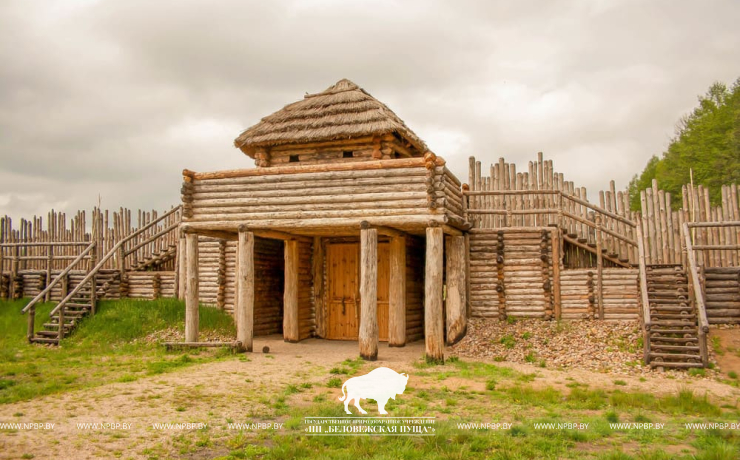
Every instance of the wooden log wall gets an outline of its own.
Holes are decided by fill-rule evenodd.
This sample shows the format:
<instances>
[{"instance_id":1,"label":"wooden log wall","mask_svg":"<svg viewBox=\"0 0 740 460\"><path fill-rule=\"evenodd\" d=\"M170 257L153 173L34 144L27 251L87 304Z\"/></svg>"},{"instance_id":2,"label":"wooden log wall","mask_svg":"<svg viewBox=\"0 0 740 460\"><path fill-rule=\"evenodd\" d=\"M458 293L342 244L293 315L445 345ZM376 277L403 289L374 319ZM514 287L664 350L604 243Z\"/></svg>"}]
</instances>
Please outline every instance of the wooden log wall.
<instances>
[{"instance_id":1,"label":"wooden log wall","mask_svg":"<svg viewBox=\"0 0 740 460\"><path fill-rule=\"evenodd\" d=\"M32 298L39 294L46 286L46 272L41 270L27 270L22 273L23 282L22 285L22 296ZM96 278L96 282L99 294L105 293L104 298L109 299L114 298L118 298L118 286L117 271L113 270L102 270ZM88 272L82 270L72 270L69 274L66 284L66 292L75 288ZM50 294L50 300L55 301L61 301L64 297L62 283L58 283L52 290ZM55 277L60 274L63 270L54 270L51 277Z\"/></svg>"},{"instance_id":2,"label":"wooden log wall","mask_svg":"<svg viewBox=\"0 0 740 460\"><path fill-rule=\"evenodd\" d=\"M740 267L712 267L704 269L704 294L707 314L707 318L710 324L736 324L740 323Z\"/></svg>"},{"instance_id":3,"label":"wooden log wall","mask_svg":"<svg viewBox=\"0 0 740 460\"><path fill-rule=\"evenodd\" d=\"M345 228L355 231L360 221L367 220L373 225L387 225L397 228L420 231L431 220L462 225L462 198L459 181L447 170L443 159L430 154L423 158L373 161L347 164L342 163L295 167L289 166L209 173L196 173L185 170L182 191L184 221L194 229L217 231L222 230L233 231L239 222L248 222L252 228L293 230L303 228L322 229L325 234L335 233L335 228Z\"/></svg>"},{"instance_id":4,"label":"wooden log wall","mask_svg":"<svg viewBox=\"0 0 740 460\"><path fill-rule=\"evenodd\" d=\"M470 234L470 300L472 316L504 319L509 316L515 317L554 318L554 308L552 253L552 239L548 230L542 229L471 229Z\"/></svg>"},{"instance_id":5,"label":"wooden log wall","mask_svg":"<svg viewBox=\"0 0 740 460\"><path fill-rule=\"evenodd\" d=\"M407 343L419 340L424 337L424 282L423 277L419 275L424 273L425 261L425 243L423 239L414 237L406 237L407 250L406 257L406 339Z\"/></svg>"},{"instance_id":6,"label":"wooden log wall","mask_svg":"<svg viewBox=\"0 0 740 460\"><path fill-rule=\"evenodd\" d=\"M258 147L254 149L255 166L260 167L284 166L292 164L309 165L345 163L353 163L365 161L404 158L421 155L421 153L399 141L392 133L381 136L364 136L353 139L305 144L290 144L275 146L270 148Z\"/></svg>"},{"instance_id":7,"label":"wooden log wall","mask_svg":"<svg viewBox=\"0 0 740 460\"><path fill-rule=\"evenodd\" d=\"M312 255L313 253L313 243L302 240L298 242L298 317L299 340L311 337L315 334L316 326L316 318L314 304L314 292Z\"/></svg>"},{"instance_id":8,"label":"wooden log wall","mask_svg":"<svg viewBox=\"0 0 740 460\"><path fill-rule=\"evenodd\" d=\"M9 216L0 217L0 243L51 243L90 242L94 236L99 245L97 252L99 258L108 252L117 242L149 224L162 214L155 211L133 211L129 209L121 208L117 211L102 210L95 208L89 213L80 210L68 218L67 214L51 210L46 217L35 216L30 219L20 219L16 229L12 220ZM175 228L155 240L147 242L160 232L177 225L180 220L179 212L175 212L130 241L127 247L132 248L143 244L125 259L125 269L155 269L167 271L174 271L174 257L161 257L168 251L174 251L177 240L177 233ZM45 270L50 265L51 270L62 270L78 255L84 250L85 246L55 246L50 251L49 246L40 245L18 248L18 270ZM0 273L10 273L15 255L13 247L0 247ZM113 256L103 268L110 269L117 268L117 259ZM95 229L96 235L91 235L91 229ZM156 257L162 258L161 262L157 263ZM49 265L49 256L53 259Z\"/></svg>"},{"instance_id":9,"label":"wooden log wall","mask_svg":"<svg viewBox=\"0 0 740 460\"><path fill-rule=\"evenodd\" d=\"M639 290L639 274L637 269L611 268L605 268L603 271L602 294L605 320L637 320L640 311ZM598 319L598 284L596 280L596 271L592 269L569 269L561 272L561 287L562 319Z\"/></svg>"},{"instance_id":10,"label":"wooden log wall","mask_svg":"<svg viewBox=\"0 0 740 460\"><path fill-rule=\"evenodd\" d=\"M148 271L146 272L132 272L128 274L128 293L127 297L131 298L146 299L154 299L164 297L175 297L175 271Z\"/></svg>"}]
</instances>

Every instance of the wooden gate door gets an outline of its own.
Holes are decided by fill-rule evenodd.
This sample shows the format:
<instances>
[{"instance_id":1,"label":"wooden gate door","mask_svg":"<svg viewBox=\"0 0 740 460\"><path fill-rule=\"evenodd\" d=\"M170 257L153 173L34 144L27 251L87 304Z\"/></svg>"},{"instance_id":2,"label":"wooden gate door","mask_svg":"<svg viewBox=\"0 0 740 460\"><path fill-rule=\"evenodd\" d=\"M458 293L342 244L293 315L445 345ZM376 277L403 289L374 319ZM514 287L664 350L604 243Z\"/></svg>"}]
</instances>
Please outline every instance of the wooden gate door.
<instances>
[{"instance_id":1,"label":"wooden gate door","mask_svg":"<svg viewBox=\"0 0 740 460\"><path fill-rule=\"evenodd\" d=\"M328 288L327 292L326 338L338 340L357 340L359 332L360 312L359 285L359 243L332 243L327 245L326 254ZM388 341L389 247L387 243L378 245L378 316L379 340Z\"/></svg>"}]
</instances>

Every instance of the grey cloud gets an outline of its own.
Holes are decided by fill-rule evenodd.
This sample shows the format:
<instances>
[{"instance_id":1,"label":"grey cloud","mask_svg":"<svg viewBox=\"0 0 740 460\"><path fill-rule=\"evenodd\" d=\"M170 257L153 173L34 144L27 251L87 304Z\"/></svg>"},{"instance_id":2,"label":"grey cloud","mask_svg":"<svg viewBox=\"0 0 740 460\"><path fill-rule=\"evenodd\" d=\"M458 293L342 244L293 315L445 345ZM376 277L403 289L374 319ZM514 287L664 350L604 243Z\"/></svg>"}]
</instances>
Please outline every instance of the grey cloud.
<instances>
[{"instance_id":1,"label":"grey cloud","mask_svg":"<svg viewBox=\"0 0 740 460\"><path fill-rule=\"evenodd\" d=\"M733 1L551 1L494 2L486 1L381 1L377 2L315 1L131 1L96 0L63 2L9 1L0 6L0 212L17 216L44 213L51 205L70 211L93 206L101 194L104 206L164 208L178 201L181 169L212 170L252 166L252 162L231 146L238 132L307 92L321 91L342 77L351 78L396 111L466 181L469 154L489 164L503 155L522 169L540 150L555 161L558 170L593 193L615 179L621 189L652 155L661 153L674 131L674 122L696 104L696 99L714 80L733 81L739 75L740 39L735 22L740 15L740 4Z\"/></svg>"}]
</instances>

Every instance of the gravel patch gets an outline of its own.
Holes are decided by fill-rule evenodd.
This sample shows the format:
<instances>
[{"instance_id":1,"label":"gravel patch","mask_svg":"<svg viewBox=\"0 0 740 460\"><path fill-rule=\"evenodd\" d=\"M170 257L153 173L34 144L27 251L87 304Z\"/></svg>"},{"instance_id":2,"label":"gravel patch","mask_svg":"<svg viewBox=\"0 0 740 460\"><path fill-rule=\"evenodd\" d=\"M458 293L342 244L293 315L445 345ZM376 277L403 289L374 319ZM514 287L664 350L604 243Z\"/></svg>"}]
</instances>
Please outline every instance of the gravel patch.
<instances>
[{"instance_id":1,"label":"gravel patch","mask_svg":"<svg viewBox=\"0 0 740 460\"><path fill-rule=\"evenodd\" d=\"M466 337L451 348L452 356L479 358L497 361L528 363L538 367L569 369L583 369L591 371L627 375L637 375L661 372L643 365L642 333L638 321L622 321L614 322L579 320L567 321L545 321L537 319L522 319L514 321L501 321L494 319L470 318ZM686 371L667 370L663 372L681 379L689 377ZM711 377L717 372L706 368L706 376ZM710 358L714 357L710 345Z\"/></svg>"}]
</instances>

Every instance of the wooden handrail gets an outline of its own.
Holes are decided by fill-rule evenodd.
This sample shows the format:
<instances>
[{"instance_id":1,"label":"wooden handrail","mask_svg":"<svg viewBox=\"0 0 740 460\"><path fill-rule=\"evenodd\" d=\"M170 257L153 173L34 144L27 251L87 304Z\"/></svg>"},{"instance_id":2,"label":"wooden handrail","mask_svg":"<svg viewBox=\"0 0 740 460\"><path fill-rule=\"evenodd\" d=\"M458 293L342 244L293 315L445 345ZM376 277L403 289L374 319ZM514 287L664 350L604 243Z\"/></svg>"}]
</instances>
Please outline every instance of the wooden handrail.
<instances>
[{"instance_id":1,"label":"wooden handrail","mask_svg":"<svg viewBox=\"0 0 740 460\"><path fill-rule=\"evenodd\" d=\"M687 223L689 228L712 227L729 227L740 226L740 221L726 221L722 222L691 222Z\"/></svg>"},{"instance_id":2,"label":"wooden handrail","mask_svg":"<svg viewBox=\"0 0 740 460\"><path fill-rule=\"evenodd\" d=\"M135 237L139 235L170 215L181 209L181 205L179 205L128 236L117 243L105 254L98 263L83 279L49 314L50 317L57 313L73 297L80 291L83 286L93 278L111 257L112 258L123 245Z\"/></svg>"},{"instance_id":3,"label":"wooden handrail","mask_svg":"<svg viewBox=\"0 0 740 460\"><path fill-rule=\"evenodd\" d=\"M95 247L96 242L90 242L85 250L58 275L54 279L50 284L27 304L21 311L22 314L26 312L39 301L44 298L59 281L71 271L74 266L86 257L85 256Z\"/></svg>"},{"instance_id":4,"label":"wooden handrail","mask_svg":"<svg viewBox=\"0 0 740 460\"><path fill-rule=\"evenodd\" d=\"M650 332L651 321L649 300L647 286L647 279L645 259L645 251L643 239L642 225L638 224L636 228L636 237L638 245L639 272L642 307L643 338L644 358L645 364L649 364L650 344L649 338Z\"/></svg>"},{"instance_id":5,"label":"wooden handrail","mask_svg":"<svg viewBox=\"0 0 740 460\"><path fill-rule=\"evenodd\" d=\"M709 329L709 325L706 313L706 307L703 294L701 288L700 279L698 273L697 263L691 241L689 227L685 222L682 229L687 253L687 260L689 267L689 274L692 281L695 298L698 312L700 329L706 333Z\"/></svg>"},{"instance_id":6,"label":"wooden handrail","mask_svg":"<svg viewBox=\"0 0 740 460\"><path fill-rule=\"evenodd\" d=\"M487 196L510 195L558 195L563 198L568 199L572 201L588 208L595 212L603 215L620 222L633 228L637 226L635 222L631 220L613 213L577 197L570 195L558 190L492 190L488 191L478 190L473 191L467 190L463 190L463 195L474 196ZM472 214L479 214L481 210L473 208L467 210ZM562 208L562 200L558 200L560 204L559 208ZM574 215L570 215L572 219Z\"/></svg>"},{"instance_id":7,"label":"wooden handrail","mask_svg":"<svg viewBox=\"0 0 740 460\"><path fill-rule=\"evenodd\" d=\"M693 290L695 305L696 305L698 320L698 334L701 360L704 367L708 366L709 361L708 356L707 334L709 331L709 326L704 298L701 286L701 281L697 269L697 263L692 245L689 227L687 223L683 223L682 230L686 252L686 258L688 266L690 284Z\"/></svg>"},{"instance_id":8,"label":"wooden handrail","mask_svg":"<svg viewBox=\"0 0 740 460\"><path fill-rule=\"evenodd\" d=\"M166 228L130 249L124 252L124 257L129 255L133 253L142 247L154 241L160 237L164 235L177 228L180 224L178 222Z\"/></svg>"}]
</instances>

